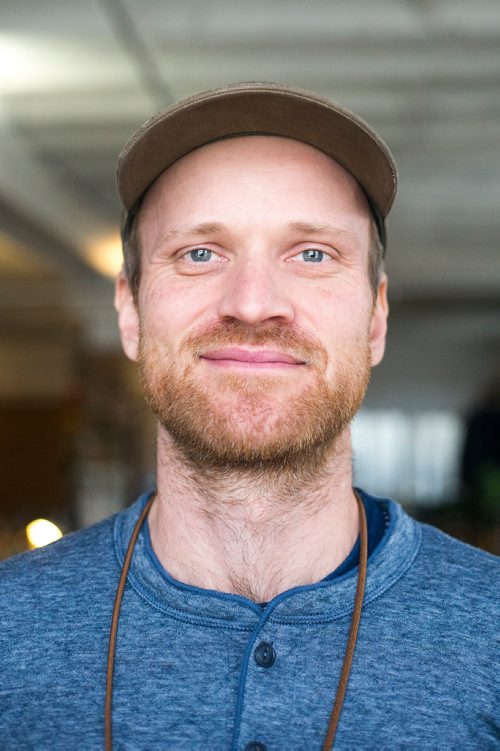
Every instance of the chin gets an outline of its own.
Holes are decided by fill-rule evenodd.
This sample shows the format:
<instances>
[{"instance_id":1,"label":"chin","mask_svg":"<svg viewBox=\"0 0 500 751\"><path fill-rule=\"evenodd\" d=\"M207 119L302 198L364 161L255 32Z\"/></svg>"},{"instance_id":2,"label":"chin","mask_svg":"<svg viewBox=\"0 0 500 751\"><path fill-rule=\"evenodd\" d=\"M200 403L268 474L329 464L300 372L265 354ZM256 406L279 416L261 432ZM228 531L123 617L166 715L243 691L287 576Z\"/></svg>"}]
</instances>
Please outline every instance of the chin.
<instances>
[{"instance_id":1,"label":"chin","mask_svg":"<svg viewBox=\"0 0 500 751\"><path fill-rule=\"evenodd\" d=\"M226 470L233 468L277 468L314 466L324 458L347 427L363 401L371 371L368 341L358 344L350 353L338 353L335 370L331 377L325 376L327 356L319 347L310 346L307 354L310 365L306 378L289 379L278 375L248 375L237 373L222 373L212 377L202 377L192 357L187 356L176 361L162 357L161 348L144 336L141 342L140 365L141 379L147 403L184 458L199 467L216 467ZM192 343L187 349L188 354L197 350ZM299 338L295 346L306 346Z\"/></svg>"},{"instance_id":2,"label":"chin","mask_svg":"<svg viewBox=\"0 0 500 751\"><path fill-rule=\"evenodd\" d=\"M193 381L188 384L181 380L151 378L151 368L143 374L143 383L148 404L185 459L198 467L209 467L225 469L301 469L308 465L317 467L332 449L338 437L348 426L363 399L367 383L367 374L338 388L333 388L318 378L306 388L289 390L278 393L260 383L258 388L232 389L214 392Z\"/></svg>"}]
</instances>

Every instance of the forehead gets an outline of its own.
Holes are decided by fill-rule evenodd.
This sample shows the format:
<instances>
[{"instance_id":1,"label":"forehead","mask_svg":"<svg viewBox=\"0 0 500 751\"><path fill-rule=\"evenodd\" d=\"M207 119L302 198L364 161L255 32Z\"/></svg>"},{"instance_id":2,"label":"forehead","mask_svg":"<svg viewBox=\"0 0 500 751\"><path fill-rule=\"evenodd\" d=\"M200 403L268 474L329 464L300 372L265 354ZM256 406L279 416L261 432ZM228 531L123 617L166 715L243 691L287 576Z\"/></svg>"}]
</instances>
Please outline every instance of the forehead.
<instances>
[{"instance_id":1,"label":"forehead","mask_svg":"<svg viewBox=\"0 0 500 751\"><path fill-rule=\"evenodd\" d=\"M200 191L216 189L222 179L248 183L252 180L264 188L281 178L285 181L292 179L303 180L305 186L312 183L328 185L358 208L371 214L365 194L355 179L337 162L313 146L289 138L265 135L247 135L218 140L198 148L180 159L164 171L149 189L143 201L143 208L147 209L164 200L167 195L178 189L188 189L194 181Z\"/></svg>"}]
</instances>

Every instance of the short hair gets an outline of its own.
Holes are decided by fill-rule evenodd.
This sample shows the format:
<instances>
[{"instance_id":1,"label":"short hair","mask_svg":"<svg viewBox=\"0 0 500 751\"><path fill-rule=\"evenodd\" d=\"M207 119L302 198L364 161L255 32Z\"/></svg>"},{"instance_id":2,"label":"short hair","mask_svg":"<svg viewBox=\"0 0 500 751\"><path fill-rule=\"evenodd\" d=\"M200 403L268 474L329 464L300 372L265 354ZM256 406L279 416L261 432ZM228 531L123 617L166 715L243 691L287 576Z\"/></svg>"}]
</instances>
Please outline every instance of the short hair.
<instances>
[{"instance_id":1,"label":"short hair","mask_svg":"<svg viewBox=\"0 0 500 751\"><path fill-rule=\"evenodd\" d=\"M122 224L121 233L124 263L123 267L124 273L135 302L137 305L141 274L141 252L137 221L145 193L125 216ZM384 269L385 247L384 240L381 236L380 221L372 212L372 218L370 224L370 240L368 256L368 276L374 300L376 300L379 285Z\"/></svg>"},{"instance_id":2,"label":"short hair","mask_svg":"<svg viewBox=\"0 0 500 751\"><path fill-rule=\"evenodd\" d=\"M141 252L138 229L138 223L137 218L141 208L145 193L129 212L124 214L121 229L121 236L123 256L123 268L124 274L136 304L137 304L141 274Z\"/></svg>"},{"instance_id":3,"label":"short hair","mask_svg":"<svg viewBox=\"0 0 500 751\"><path fill-rule=\"evenodd\" d=\"M382 276L385 270L385 254L386 250L385 241L385 227L381 238L380 225L379 221L372 217L370 222L369 237L368 262L368 275L374 301L377 299L378 289Z\"/></svg>"}]
</instances>

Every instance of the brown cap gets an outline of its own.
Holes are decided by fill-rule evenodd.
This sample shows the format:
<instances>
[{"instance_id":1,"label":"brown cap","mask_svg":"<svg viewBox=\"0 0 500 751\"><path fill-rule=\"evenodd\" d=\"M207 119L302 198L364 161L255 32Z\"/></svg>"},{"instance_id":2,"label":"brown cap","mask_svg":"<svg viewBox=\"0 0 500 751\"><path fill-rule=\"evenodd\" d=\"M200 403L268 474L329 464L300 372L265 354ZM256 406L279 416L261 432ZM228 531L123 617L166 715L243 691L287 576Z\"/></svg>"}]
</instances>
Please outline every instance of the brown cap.
<instances>
[{"instance_id":1,"label":"brown cap","mask_svg":"<svg viewBox=\"0 0 500 751\"><path fill-rule=\"evenodd\" d=\"M391 152L375 131L359 117L336 103L308 91L270 83L244 83L204 92L178 102L154 116L136 131L120 153L117 165L117 188L125 209L129 212L159 175L176 161L198 147L223 138L252 134L273 135L291 138L313 146L330 156L354 176L365 192L383 232L383 221L391 208L397 188L397 169Z\"/></svg>"}]
</instances>

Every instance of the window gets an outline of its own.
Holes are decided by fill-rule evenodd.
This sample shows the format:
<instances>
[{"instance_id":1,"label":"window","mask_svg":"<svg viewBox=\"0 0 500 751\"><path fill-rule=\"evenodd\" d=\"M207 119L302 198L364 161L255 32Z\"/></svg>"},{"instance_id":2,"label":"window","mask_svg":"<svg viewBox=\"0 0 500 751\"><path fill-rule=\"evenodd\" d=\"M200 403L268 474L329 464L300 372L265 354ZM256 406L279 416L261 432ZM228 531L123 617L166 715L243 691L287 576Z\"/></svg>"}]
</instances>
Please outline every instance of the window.
<instances>
[{"instance_id":1,"label":"window","mask_svg":"<svg viewBox=\"0 0 500 751\"><path fill-rule=\"evenodd\" d=\"M431 411L411 414L395 410L374 410L362 409L355 419L352 426L355 484L375 494L389 496L413 506L433 506L456 500L459 488L459 472L460 456L463 438L463 424L460 416L452 412L440 411Z\"/></svg>"}]
</instances>

